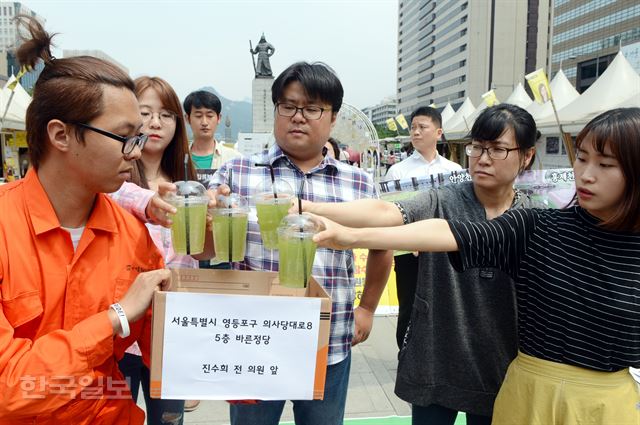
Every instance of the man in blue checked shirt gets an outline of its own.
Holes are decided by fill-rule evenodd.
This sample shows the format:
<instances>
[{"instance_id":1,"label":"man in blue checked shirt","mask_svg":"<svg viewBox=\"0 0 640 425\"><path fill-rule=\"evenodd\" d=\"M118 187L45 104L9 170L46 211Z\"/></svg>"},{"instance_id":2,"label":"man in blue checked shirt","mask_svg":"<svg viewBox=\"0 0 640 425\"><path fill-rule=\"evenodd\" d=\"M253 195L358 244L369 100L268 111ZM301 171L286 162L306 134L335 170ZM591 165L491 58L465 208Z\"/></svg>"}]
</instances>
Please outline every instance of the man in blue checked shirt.
<instances>
[{"instance_id":1,"label":"man in blue checked shirt","mask_svg":"<svg viewBox=\"0 0 640 425\"><path fill-rule=\"evenodd\" d=\"M336 74L326 64L298 62L290 66L277 77L272 86L272 99L275 106L274 132L276 143L267 151L249 158L236 158L224 164L210 181L210 189L215 189L217 193L228 193L228 177L230 168L233 174L231 192L247 197L251 195L258 184L271 177L269 169L255 164L268 164L272 166L276 178L284 179L297 189L305 179L303 199L318 202L338 202L378 197L376 187L371 176L359 169L326 156L324 148L342 103L343 88ZM392 253L387 251L371 251L368 257L364 290L359 308L353 309L355 294L354 260L352 251L341 251L319 248L316 253L312 274L333 299L327 373L324 400L293 400L296 425L341 425L343 421L351 358L350 347L367 339L372 325L373 315L388 277L392 260ZM265 249L262 242L254 209L249 218L246 256L244 262L233 264L236 269L278 271L278 251ZM234 404L230 406L231 425L277 425L285 405L283 401L262 401L257 404Z\"/></svg>"}]
</instances>

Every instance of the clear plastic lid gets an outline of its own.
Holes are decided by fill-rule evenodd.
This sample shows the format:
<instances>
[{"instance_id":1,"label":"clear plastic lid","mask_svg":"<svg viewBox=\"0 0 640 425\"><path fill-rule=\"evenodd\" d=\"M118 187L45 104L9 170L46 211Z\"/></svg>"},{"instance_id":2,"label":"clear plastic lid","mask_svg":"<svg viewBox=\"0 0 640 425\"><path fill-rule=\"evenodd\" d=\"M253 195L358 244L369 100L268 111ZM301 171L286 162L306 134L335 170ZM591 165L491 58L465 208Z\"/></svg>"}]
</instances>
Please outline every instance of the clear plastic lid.
<instances>
[{"instance_id":1,"label":"clear plastic lid","mask_svg":"<svg viewBox=\"0 0 640 425\"><path fill-rule=\"evenodd\" d=\"M249 213L249 207L247 199L240 195L235 193L233 193L228 196L220 195L217 198L218 208L215 209L215 214L224 214L245 213Z\"/></svg>"},{"instance_id":2,"label":"clear plastic lid","mask_svg":"<svg viewBox=\"0 0 640 425\"><path fill-rule=\"evenodd\" d=\"M205 187L200 183L196 181L178 181L174 182L177 188L177 193L170 192L167 196L167 200L186 199L191 203L199 202L208 204L209 198L206 193L207 191Z\"/></svg>"},{"instance_id":3,"label":"clear plastic lid","mask_svg":"<svg viewBox=\"0 0 640 425\"><path fill-rule=\"evenodd\" d=\"M278 228L278 232L283 235L294 236L301 236L310 237L322 230L324 227L320 220L305 213L301 214L291 214L284 217L281 222Z\"/></svg>"},{"instance_id":4,"label":"clear plastic lid","mask_svg":"<svg viewBox=\"0 0 640 425\"><path fill-rule=\"evenodd\" d=\"M290 198L294 196L294 192L293 188L291 184L285 180L277 177L273 183L270 178L266 178L257 185L256 186L254 191L256 200L274 199L274 187L275 189L275 194L278 196L282 195L283 198Z\"/></svg>"}]
</instances>

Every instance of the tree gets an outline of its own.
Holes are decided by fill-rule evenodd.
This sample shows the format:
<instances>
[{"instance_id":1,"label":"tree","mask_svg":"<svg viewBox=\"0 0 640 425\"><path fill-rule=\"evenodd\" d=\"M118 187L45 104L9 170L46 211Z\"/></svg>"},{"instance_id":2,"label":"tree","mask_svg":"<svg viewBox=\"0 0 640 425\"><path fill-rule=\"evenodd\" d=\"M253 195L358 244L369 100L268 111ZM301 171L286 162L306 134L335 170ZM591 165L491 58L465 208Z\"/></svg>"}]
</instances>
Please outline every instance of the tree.
<instances>
[{"instance_id":1,"label":"tree","mask_svg":"<svg viewBox=\"0 0 640 425\"><path fill-rule=\"evenodd\" d=\"M388 129L386 125L374 124L375 128L377 132L379 140L380 139L382 139L390 137L395 137L399 134L395 131L391 131L393 130Z\"/></svg>"}]
</instances>

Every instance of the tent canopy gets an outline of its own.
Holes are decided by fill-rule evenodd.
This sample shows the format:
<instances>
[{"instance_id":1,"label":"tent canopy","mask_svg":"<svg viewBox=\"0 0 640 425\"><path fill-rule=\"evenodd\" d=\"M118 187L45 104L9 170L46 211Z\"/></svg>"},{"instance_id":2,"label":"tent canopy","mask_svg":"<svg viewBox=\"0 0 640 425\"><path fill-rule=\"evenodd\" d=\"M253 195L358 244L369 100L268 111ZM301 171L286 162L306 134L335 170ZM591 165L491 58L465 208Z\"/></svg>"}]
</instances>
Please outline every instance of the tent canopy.
<instances>
[{"instance_id":1,"label":"tent canopy","mask_svg":"<svg viewBox=\"0 0 640 425\"><path fill-rule=\"evenodd\" d=\"M12 92L8 86L11 83L17 79L12 75L0 92L0 119L6 113L4 121L2 125L3 129L25 130L26 111L28 106L32 99L18 81L12 96Z\"/></svg>"},{"instance_id":2,"label":"tent canopy","mask_svg":"<svg viewBox=\"0 0 640 425\"><path fill-rule=\"evenodd\" d=\"M558 115L562 124L584 124L597 115L605 111L619 107L623 104L632 104L637 99L636 105L640 105L640 77L620 51L606 70L584 93L564 107L558 110ZM553 114L537 119L539 127L554 125L555 121Z\"/></svg>"},{"instance_id":3,"label":"tent canopy","mask_svg":"<svg viewBox=\"0 0 640 425\"><path fill-rule=\"evenodd\" d=\"M468 96L460 107L451 118L443 123L443 129L446 134L462 132L465 132L469 130L471 124L468 124L467 118L475 111L475 107L471 101Z\"/></svg>"}]
</instances>

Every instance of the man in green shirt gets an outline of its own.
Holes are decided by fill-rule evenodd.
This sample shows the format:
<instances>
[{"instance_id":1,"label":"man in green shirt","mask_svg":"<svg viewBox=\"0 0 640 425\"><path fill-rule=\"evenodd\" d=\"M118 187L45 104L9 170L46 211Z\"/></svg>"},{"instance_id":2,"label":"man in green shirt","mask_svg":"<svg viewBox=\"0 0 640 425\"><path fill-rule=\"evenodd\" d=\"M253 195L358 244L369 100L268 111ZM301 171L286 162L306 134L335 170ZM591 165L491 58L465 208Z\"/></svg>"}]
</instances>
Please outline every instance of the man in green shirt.
<instances>
[{"instance_id":1,"label":"man in green shirt","mask_svg":"<svg viewBox=\"0 0 640 425\"><path fill-rule=\"evenodd\" d=\"M208 91L200 90L191 93L185 98L183 105L185 112L185 117L193 132L193 141L190 148L191 156L197 172L199 181L208 187L208 181L222 164L231 159L241 156L239 152L226 146L214 139L217 127L220 122L222 105L219 97ZM215 259L208 261L200 261L200 268L219 268L226 269L230 268L229 263L221 263Z\"/></svg>"},{"instance_id":2,"label":"man in green shirt","mask_svg":"<svg viewBox=\"0 0 640 425\"><path fill-rule=\"evenodd\" d=\"M198 173L199 180L207 181L224 162L242 155L235 150L227 147L215 139L215 133L221 118L221 101L214 93L201 90L190 93L183 102L185 116L191 127L193 134L193 142L191 146L191 156Z\"/></svg>"}]
</instances>

